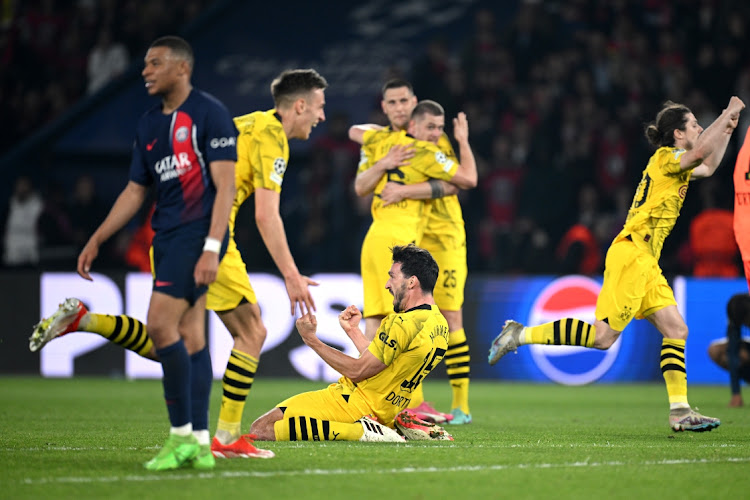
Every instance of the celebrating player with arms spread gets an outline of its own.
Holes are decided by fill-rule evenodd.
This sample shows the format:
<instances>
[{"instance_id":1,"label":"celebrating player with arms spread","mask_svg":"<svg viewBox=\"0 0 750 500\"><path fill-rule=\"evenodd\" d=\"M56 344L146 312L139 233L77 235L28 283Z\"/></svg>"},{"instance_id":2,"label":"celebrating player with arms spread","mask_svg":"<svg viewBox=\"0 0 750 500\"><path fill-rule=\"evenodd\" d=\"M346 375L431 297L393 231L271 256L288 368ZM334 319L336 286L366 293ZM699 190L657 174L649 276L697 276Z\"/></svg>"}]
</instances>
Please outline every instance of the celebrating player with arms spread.
<instances>
[{"instance_id":1,"label":"celebrating player with arms spread","mask_svg":"<svg viewBox=\"0 0 750 500\"><path fill-rule=\"evenodd\" d=\"M658 263L663 243L673 228L685 198L690 179L712 176L720 163L744 105L738 97L732 97L723 113L704 131L691 111L685 106L668 101L645 131L649 142L658 148L648 162L630 208L623 230L616 236L607 253L602 289L597 300L594 325L572 318L567 318L536 326L526 327L510 319L492 344L489 355L489 363L494 364L504 355L524 344L573 345L608 350L632 319L646 318L662 333L661 369L666 384L670 407L669 424L674 431L705 431L720 426L719 419L703 416L688 405L685 348L688 331L684 320L677 308L673 292L662 273Z\"/></svg>"},{"instance_id":2,"label":"celebrating player with arms spread","mask_svg":"<svg viewBox=\"0 0 750 500\"><path fill-rule=\"evenodd\" d=\"M317 324L315 316L309 313L297 320L297 329L304 342L330 366L342 375L338 382L330 385L325 389L299 394L285 400L255 421L250 430L258 439L284 441L326 441L331 440L400 442L404 440L394 429L395 425L411 438L422 439L452 439L442 428L409 418L397 418L406 407L413 391L442 359L447 349L448 325L433 301L432 293L438 274L437 264L427 251L412 245L394 247L390 250L392 263L387 272L388 279L384 287L392 296L391 305L394 312L382 320L374 340L367 339L358 327L362 315L355 306L350 306L339 315L339 323L361 353L358 358L351 357L325 344L316 337Z\"/></svg>"}]
</instances>

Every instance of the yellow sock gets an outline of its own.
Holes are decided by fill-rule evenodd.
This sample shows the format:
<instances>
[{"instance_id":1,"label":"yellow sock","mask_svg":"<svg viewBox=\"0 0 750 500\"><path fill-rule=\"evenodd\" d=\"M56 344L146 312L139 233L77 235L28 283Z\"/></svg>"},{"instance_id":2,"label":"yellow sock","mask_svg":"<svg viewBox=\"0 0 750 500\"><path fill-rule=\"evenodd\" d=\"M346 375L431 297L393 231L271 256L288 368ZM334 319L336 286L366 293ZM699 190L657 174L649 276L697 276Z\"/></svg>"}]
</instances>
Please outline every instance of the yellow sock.
<instances>
[{"instance_id":1,"label":"yellow sock","mask_svg":"<svg viewBox=\"0 0 750 500\"><path fill-rule=\"evenodd\" d=\"M470 375L470 358L469 347L466 341L466 336L463 328L450 332L448 350L445 355L444 360L453 395L451 409L458 408L466 414L470 414L468 399Z\"/></svg>"},{"instance_id":2,"label":"yellow sock","mask_svg":"<svg viewBox=\"0 0 750 500\"><path fill-rule=\"evenodd\" d=\"M593 347L595 339L595 327L583 321L572 318L566 318L559 320L532 327L525 327L525 337L522 337L522 343L527 344L571 345L578 346Z\"/></svg>"},{"instance_id":3,"label":"yellow sock","mask_svg":"<svg viewBox=\"0 0 750 500\"><path fill-rule=\"evenodd\" d=\"M687 390L686 368L684 351L686 340L668 339L664 338L662 343L660 367L665 381L671 408L688 407Z\"/></svg>"},{"instance_id":4,"label":"yellow sock","mask_svg":"<svg viewBox=\"0 0 750 500\"><path fill-rule=\"evenodd\" d=\"M246 399L250 391L259 362L256 358L236 349L232 349L222 382L223 393L216 435L223 444L228 444L239 438L241 431L241 422Z\"/></svg>"},{"instance_id":5,"label":"yellow sock","mask_svg":"<svg viewBox=\"0 0 750 500\"><path fill-rule=\"evenodd\" d=\"M113 316L94 313L90 312L84 316L79 324L79 330L98 334L106 338L110 341L149 359L156 359L151 353L153 349L153 343L147 334L146 325L137 319L124 315Z\"/></svg>"},{"instance_id":6,"label":"yellow sock","mask_svg":"<svg viewBox=\"0 0 750 500\"><path fill-rule=\"evenodd\" d=\"M424 400L423 387L421 383L413 390L411 400L407 406L407 408L414 408L420 405Z\"/></svg>"},{"instance_id":7,"label":"yellow sock","mask_svg":"<svg viewBox=\"0 0 750 500\"><path fill-rule=\"evenodd\" d=\"M345 441L358 441L364 433L364 429L359 422L351 423L336 422L301 416L297 417L284 418L274 423L274 433L277 441L326 441L330 440Z\"/></svg>"}]
</instances>

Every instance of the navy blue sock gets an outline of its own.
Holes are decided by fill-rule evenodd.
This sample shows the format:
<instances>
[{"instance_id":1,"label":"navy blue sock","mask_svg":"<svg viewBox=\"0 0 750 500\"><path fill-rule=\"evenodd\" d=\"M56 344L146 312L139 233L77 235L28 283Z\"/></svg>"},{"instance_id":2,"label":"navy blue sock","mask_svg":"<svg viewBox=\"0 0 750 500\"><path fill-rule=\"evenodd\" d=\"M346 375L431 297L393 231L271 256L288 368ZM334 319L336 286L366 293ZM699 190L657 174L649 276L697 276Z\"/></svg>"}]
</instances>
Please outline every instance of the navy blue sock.
<instances>
[{"instance_id":1,"label":"navy blue sock","mask_svg":"<svg viewBox=\"0 0 750 500\"><path fill-rule=\"evenodd\" d=\"M181 339L175 343L162 349L157 349L156 352L161 362L163 370L163 379L164 395L170 420L172 427L179 427L191 422L191 362L183 341Z\"/></svg>"},{"instance_id":2,"label":"navy blue sock","mask_svg":"<svg viewBox=\"0 0 750 500\"><path fill-rule=\"evenodd\" d=\"M207 347L196 353L191 356L192 421L194 430L208 430L210 392L213 380L213 374L209 349Z\"/></svg>"}]
</instances>

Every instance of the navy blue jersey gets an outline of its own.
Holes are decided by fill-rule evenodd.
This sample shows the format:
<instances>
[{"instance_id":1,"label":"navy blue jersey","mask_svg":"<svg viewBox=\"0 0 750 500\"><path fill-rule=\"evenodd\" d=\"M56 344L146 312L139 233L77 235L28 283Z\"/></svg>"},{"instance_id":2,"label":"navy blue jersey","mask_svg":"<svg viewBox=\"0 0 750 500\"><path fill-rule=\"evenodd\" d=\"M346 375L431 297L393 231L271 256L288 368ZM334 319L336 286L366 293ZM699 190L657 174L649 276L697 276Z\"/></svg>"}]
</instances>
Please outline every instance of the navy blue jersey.
<instances>
[{"instance_id":1,"label":"navy blue jersey","mask_svg":"<svg viewBox=\"0 0 750 500\"><path fill-rule=\"evenodd\" d=\"M236 128L228 111L222 103L207 93L193 89L184 103L170 115L162 114L161 103L142 115L137 127L130 169L130 180L146 187L156 183L156 208L152 218L152 226L155 232L171 229L186 223L203 219L209 223L216 192L210 173L209 164L214 161L225 160L236 161Z\"/></svg>"}]
</instances>

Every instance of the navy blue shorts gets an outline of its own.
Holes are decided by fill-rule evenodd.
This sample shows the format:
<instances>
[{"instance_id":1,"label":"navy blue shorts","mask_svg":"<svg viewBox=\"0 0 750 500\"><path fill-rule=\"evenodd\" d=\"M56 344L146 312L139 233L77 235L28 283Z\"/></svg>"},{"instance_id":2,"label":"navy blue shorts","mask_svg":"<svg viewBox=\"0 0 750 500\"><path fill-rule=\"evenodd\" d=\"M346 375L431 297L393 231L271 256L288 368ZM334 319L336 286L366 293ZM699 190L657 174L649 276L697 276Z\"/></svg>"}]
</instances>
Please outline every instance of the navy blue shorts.
<instances>
[{"instance_id":1,"label":"navy blue shorts","mask_svg":"<svg viewBox=\"0 0 750 500\"><path fill-rule=\"evenodd\" d=\"M171 230L158 232L154 236L152 244L153 291L161 292L176 298L185 299L192 305L207 291L207 286L196 286L194 278L195 265L203 252L203 248L209 227L207 222L199 221L180 226ZM219 256L220 260L226 252L229 237L226 231Z\"/></svg>"}]
</instances>

